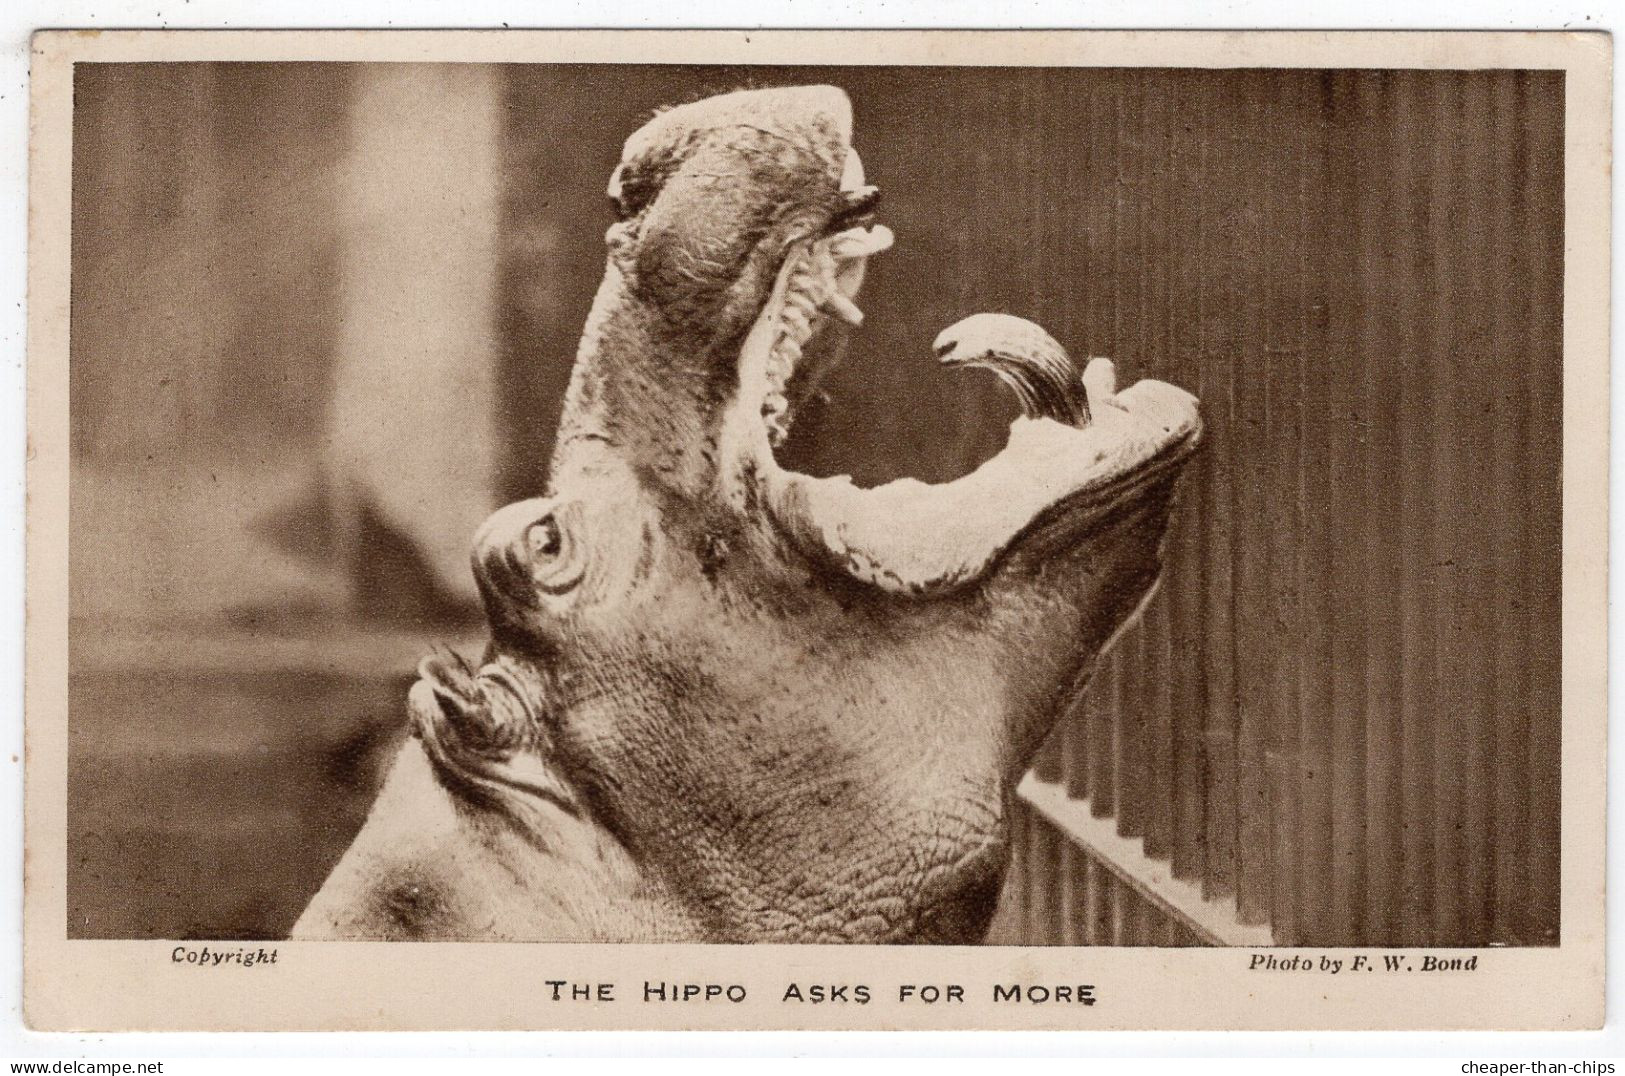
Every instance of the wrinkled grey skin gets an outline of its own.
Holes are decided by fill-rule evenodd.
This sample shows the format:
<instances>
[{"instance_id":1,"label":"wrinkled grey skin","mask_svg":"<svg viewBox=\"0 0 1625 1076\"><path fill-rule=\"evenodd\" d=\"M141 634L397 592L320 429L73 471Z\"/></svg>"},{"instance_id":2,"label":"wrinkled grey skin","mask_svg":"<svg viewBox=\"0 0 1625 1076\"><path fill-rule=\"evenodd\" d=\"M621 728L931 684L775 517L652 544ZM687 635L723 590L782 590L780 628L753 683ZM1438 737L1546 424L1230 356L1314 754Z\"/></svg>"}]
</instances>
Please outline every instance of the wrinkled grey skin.
<instances>
[{"instance_id":1,"label":"wrinkled grey skin","mask_svg":"<svg viewBox=\"0 0 1625 1076\"><path fill-rule=\"evenodd\" d=\"M729 432L759 421L757 400L741 398L742 353L790 256L867 212L867 196L841 187L850 134L850 107L838 89L819 87L739 93L666 111L631 139L612 186L621 220L610 229L608 266L577 358L546 496L502 509L478 533L473 563L490 619L491 643L477 667L447 653L427 660L408 703L418 735L405 745L363 830L295 928L295 937L971 943L984 936L1006 865L1006 814L1014 783L1103 648L1152 591L1175 478L1199 435L1194 400L1150 381L1113 396L1109 373L1089 392L1052 340L1042 364L1027 351L938 341L943 362L991 366L1019 389L1038 430L1096 423L1092 477L1001 530L997 521L968 568L925 578L843 557L760 478L774 466L762 446ZM793 406L817 378L833 328L812 341L786 393ZM943 529L897 515L895 541L931 548ZM1047 391L1023 391L1022 378L1062 378ZM965 548L984 541L967 506Z\"/></svg>"}]
</instances>

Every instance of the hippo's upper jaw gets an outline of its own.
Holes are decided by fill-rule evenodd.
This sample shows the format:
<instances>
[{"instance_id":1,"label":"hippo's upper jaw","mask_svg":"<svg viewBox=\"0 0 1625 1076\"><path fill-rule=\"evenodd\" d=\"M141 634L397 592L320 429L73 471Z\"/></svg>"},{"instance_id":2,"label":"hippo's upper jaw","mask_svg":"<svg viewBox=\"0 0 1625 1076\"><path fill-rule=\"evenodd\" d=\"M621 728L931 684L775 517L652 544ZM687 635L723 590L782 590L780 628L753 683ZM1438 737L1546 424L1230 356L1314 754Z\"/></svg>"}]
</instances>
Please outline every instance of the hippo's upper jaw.
<instances>
[{"instance_id":1,"label":"hippo's upper jaw","mask_svg":"<svg viewBox=\"0 0 1625 1076\"><path fill-rule=\"evenodd\" d=\"M493 632L483 663L431 660L411 700L428 766L402 764L400 783L436 774L429 790L388 792L300 930L335 935L809 941L977 941L985 929L1003 874L1006 806L1015 781L1100 654L1153 590L1176 476L1200 435L1195 399L1175 387L1147 381L1117 392L1110 362L1094 359L1082 373L1042 329L1004 314L969 317L937 337L936 361L992 369L1022 402L1006 447L972 474L939 486L904 479L872 490L786 471L773 455L802 401L838 352L843 323L854 323L865 260L890 244L850 141L851 109L839 89L812 87L734 93L665 111L630 139L608 187L618 220L565 405L548 496L502 509L478 533L473 561ZM400 909L378 886L403 875L440 878L437 917L403 925L367 908ZM390 845L410 802L437 814L443 840L408 853Z\"/></svg>"}]
</instances>

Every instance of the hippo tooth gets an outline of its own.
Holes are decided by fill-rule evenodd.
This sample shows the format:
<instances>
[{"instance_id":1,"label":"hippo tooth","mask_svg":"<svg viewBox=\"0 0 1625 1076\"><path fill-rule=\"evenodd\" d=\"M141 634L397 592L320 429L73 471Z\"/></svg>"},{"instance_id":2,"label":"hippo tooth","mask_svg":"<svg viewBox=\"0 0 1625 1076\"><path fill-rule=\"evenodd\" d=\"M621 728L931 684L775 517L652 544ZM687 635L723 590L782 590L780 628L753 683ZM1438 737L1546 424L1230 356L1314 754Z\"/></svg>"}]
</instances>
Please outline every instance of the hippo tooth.
<instances>
[{"instance_id":1,"label":"hippo tooth","mask_svg":"<svg viewBox=\"0 0 1625 1076\"><path fill-rule=\"evenodd\" d=\"M794 335L787 333L778 342L770 356L770 370L775 366L781 369L786 383L802 353L802 340Z\"/></svg>"},{"instance_id":2,"label":"hippo tooth","mask_svg":"<svg viewBox=\"0 0 1625 1076\"><path fill-rule=\"evenodd\" d=\"M1091 421L1090 400L1081 375L1063 347L1038 325L1021 318L1000 314L979 314L965 319L940 333L933 349L942 365L956 368L977 367L989 369L1014 391L1024 415L1031 418L1047 418L1081 429Z\"/></svg>"},{"instance_id":3,"label":"hippo tooth","mask_svg":"<svg viewBox=\"0 0 1625 1076\"><path fill-rule=\"evenodd\" d=\"M1092 409L1111 404L1115 405L1116 383L1115 366L1111 360L1101 357L1088 359L1082 378L1087 398Z\"/></svg>"},{"instance_id":4,"label":"hippo tooth","mask_svg":"<svg viewBox=\"0 0 1625 1076\"><path fill-rule=\"evenodd\" d=\"M779 447L788 436L788 400L782 392L775 390L768 393L764 399L761 411L764 424L773 447Z\"/></svg>"},{"instance_id":5,"label":"hippo tooth","mask_svg":"<svg viewBox=\"0 0 1625 1076\"><path fill-rule=\"evenodd\" d=\"M798 344L803 341L810 326L810 319L807 311L800 303L787 305L781 316L789 335L796 338Z\"/></svg>"},{"instance_id":6,"label":"hippo tooth","mask_svg":"<svg viewBox=\"0 0 1625 1076\"><path fill-rule=\"evenodd\" d=\"M855 327L861 325L863 320L863 313L852 301L839 291L833 291L825 300L824 308L848 324Z\"/></svg>"},{"instance_id":7,"label":"hippo tooth","mask_svg":"<svg viewBox=\"0 0 1625 1076\"><path fill-rule=\"evenodd\" d=\"M779 413L764 414L764 425L771 446L775 448L781 447L788 438L787 416Z\"/></svg>"},{"instance_id":8,"label":"hippo tooth","mask_svg":"<svg viewBox=\"0 0 1625 1076\"><path fill-rule=\"evenodd\" d=\"M836 258L849 259L870 256L884 251L893 245L895 236L885 225L875 225L869 228L855 228L839 233L828 240L828 249Z\"/></svg>"},{"instance_id":9,"label":"hippo tooth","mask_svg":"<svg viewBox=\"0 0 1625 1076\"><path fill-rule=\"evenodd\" d=\"M770 392L782 392L789 382L792 372L791 364L788 356L775 352L771 358L767 373L767 381Z\"/></svg>"},{"instance_id":10,"label":"hippo tooth","mask_svg":"<svg viewBox=\"0 0 1625 1076\"><path fill-rule=\"evenodd\" d=\"M818 304L816 297L802 293L794 296L791 302L787 303L781 317L785 334L793 337L798 347L812 335L812 319L817 312Z\"/></svg>"}]
</instances>

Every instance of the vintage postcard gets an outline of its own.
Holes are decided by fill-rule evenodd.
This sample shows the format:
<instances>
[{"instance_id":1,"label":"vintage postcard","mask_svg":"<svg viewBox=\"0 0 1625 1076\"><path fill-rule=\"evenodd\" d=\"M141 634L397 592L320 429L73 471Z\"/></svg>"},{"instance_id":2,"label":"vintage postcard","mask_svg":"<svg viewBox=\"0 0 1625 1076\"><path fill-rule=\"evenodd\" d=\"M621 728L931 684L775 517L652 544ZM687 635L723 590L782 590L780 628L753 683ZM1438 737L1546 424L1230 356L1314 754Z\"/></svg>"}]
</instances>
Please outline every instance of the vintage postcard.
<instances>
[{"instance_id":1,"label":"vintage postcard","mask_svg":"<svg viewBox=\"0 0 1625 1076\"><path fill-rule=\"evenodd\" d=\"M1400 1029L1596 1028L1602 1021L1611 40L1604 34L929 32L55 32L34 38L31 159L25 1014L36 1029Z\"/></svg>"}]
</instances>

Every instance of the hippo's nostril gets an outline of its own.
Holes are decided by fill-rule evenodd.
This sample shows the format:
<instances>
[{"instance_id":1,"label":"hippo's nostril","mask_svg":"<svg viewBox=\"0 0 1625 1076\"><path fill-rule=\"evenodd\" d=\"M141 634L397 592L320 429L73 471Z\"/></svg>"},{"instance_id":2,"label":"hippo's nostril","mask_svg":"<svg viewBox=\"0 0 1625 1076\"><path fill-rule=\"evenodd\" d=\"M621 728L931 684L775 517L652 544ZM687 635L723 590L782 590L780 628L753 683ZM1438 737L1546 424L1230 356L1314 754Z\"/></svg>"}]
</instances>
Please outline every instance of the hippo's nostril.
<instances>
[{"instance_id":1,"label":"hippo's nostril","mask_svg":"<svg viewBox=\"0 0 1625 1076\"><path fill-rule=\"evenodd\" d=\"M419 662L417 669L418 677L432 687L438 696L448 697L466 702L472 699L475 670L461 654L444 644L436 644L430 653Z\"/></svg>"},{"instance_id":2,"label":"hippo's nostril","mask_svg":"<svg viewBox=\"0 0 1625 1076\"><path fill-rule=\"evenodd\" d=\"M951 340L939 341L934 347L934 354L937 359L941 360L945 360L952 354L956 347L956 342Z\"/></svg>"}]
</instances>

